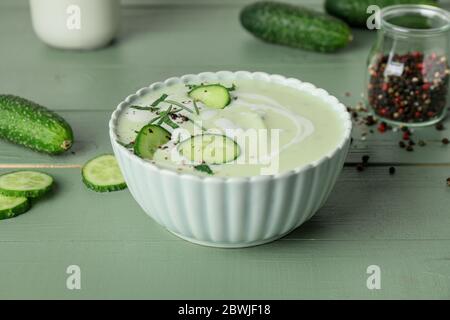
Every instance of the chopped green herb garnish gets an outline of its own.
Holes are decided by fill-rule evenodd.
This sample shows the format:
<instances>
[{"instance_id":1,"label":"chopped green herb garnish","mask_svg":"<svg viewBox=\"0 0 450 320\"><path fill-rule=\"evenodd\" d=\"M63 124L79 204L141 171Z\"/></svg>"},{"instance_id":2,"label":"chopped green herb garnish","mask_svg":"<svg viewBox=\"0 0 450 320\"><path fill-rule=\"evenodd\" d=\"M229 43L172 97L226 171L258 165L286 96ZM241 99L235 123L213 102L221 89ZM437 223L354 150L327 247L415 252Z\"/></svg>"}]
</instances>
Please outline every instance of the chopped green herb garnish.
<instances>
[{"instance_id":1,"label":"chopped green herb garnish","mask_svg":"<svg viewBox=\"0 0 450 320\"><path fill-rule=\"evenodd\" d=\"M178 101L169 100L165 100L164 102L172 104L177 106L189 112L190 113L195 113L192 110L181 103L177 102Z\"/></svg>"},{"instance_id":2,"label":"chopped green herb garnish","mask_svg":"<svg viewBox=\"0 0 450 320\"><path fill-rule=\"evenodd\" d=\"M162 116L158 116L156 117L151 120L150 120L148 124L152 124L159 120L161 117Z\"/></svg>"},{"instance_id":3,"label":"chopped green herb garnish","mask_svg":"<svg viewBox=\"0 0 450 320\"><path fill-rule=\"evenodd\" d=\"M214 173L211 168L207 165L206 164L202 164L200 165L194 166L194 169L201 172L205 173L209 175L213 175Z\"/></svg>"},{"instance_id":4,"label":"chopped green herb garnish","mask_svg":"<svg viewBox=\"0 0 450 320\"><path fill-rule=\"evenodd\" d=\"M161 126L164 122L165 120L165 116L161 116L163 117L160 117L158 123L157 121L157 125Z\"/></svg>"},{"instance_id":5,"label":"chopped green herb garnish","mask_svg":"<svg viewBox=\"0 0 450 320\"><path fill-rule=\"evenodd\" d=\"M232 86L228 88L227 86L226 88L229 92L237 90L236 89L236 85L234 84L232 84Z\"/></svg>"},{"instance_id":6,"label":"chopped green herb garnish","mask_svg":"<svg viewBox=\"0 0 450 320\"><path fill-rule=\"evenodd\" d=\"M149 106L141 106L133 105L128 108L130 108L140 110L148 111L153 112L155 112L160 109L155 107Z\"/></svg>"},{"instance_id":7,"label":"chopped green herb garnish","mask_svg":"<svg viewBox=\"0 0 450 320\"><path fill-rule=\"evenodd\" d=\"M178 124L176 124L173 120L172 122L171 116L176 114L182 110L183 109L174 109L171 105L167 110L163 111L161 111L159 115L151 120L149 123L150 124L157 122L157 125L161 125L164 123L174 129L179 128Z\"/></svg>"},{"instance_id":8,"label":"chopped green herb garnish","mask_svg":"<svg viewBox=\"0 0 450 320\"><path fill-rule=\"evenodd\" d=\"M155 107L159 105L159 103L163 102L164 101L165 101L168 96L167 94L162 94L161 97L154 101L151 105L153 107Z\"/></svg>"},{"instance_id":9,"label":"chopped green herb garnish","mask_svg":"<svg viewBox=\"0 0 450 320\"><path fill-rule=\"evenodd\" d=\"M174 129L180 128L179 127L179 125L170 119L170 116L167 116L164 121L167 125Z\"/></svg>"},{"instance_id":10,"label":"chopped green herb garnish","mask_svg":"<svg viewBox=\"0 0 450 320\"><path fill-rule=\"evenodd\" d=\"M116 140L117 142L118 143L124 147L127 148L133 148L134 144L134 142L131 142L127 144L122 142L118 140Z\"/></svg>"},{"instance_id":11,"label":"chopped green herb garnish","mask_svg":"<svg viewBox=\"0 0 450 320\"><path fill-rule=\"evenodd\" d=\"M193 103L194 107L195 110L197 115L199 115L200 111L199 113L199 109L197 103L195 99L193 99Z\"/></svg>"}]
</instances>

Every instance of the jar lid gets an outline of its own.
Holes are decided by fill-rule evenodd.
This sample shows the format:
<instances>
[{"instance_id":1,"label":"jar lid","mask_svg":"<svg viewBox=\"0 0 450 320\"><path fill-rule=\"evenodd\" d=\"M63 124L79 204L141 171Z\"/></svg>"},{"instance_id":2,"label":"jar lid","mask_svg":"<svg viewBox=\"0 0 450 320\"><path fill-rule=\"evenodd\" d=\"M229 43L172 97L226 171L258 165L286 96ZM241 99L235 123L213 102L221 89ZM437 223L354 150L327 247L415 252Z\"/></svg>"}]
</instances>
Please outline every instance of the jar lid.
<instances>
[{"instance_id":1,"label":"jar lid","mask_svg":"<svg viewBox=\"0 0 450 320\"><path fill-rule=\"evenodd\" d=\"M408 36L428 36L434 34L446 32L450 29L450 14L449 12L438 7L427 5L395 5L386 7L381 10L381 27L388 31L404 34Z\"/></svg>"}]
</instances>

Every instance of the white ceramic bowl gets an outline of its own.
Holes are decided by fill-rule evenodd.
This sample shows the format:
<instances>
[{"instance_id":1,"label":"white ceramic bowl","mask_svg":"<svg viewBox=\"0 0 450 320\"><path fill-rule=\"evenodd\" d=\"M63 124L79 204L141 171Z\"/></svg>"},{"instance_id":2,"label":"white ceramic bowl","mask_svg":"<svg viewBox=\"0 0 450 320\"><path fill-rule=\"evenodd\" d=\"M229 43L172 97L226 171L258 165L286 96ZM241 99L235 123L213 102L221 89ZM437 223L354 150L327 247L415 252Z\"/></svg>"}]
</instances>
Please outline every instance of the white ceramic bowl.
<instances>
[{"instance_id":1,"label":"white ceramic bowl","mask_svg":"<svg viewBox=\"0 0 450 320\"><path fill-rule=\"evenodd\" d=\"M232 248L253 246L269 242L284 236L312 217L317 210L324 204L332 189L343 166L349 147L352 123L346 108L334 97L310 84L291 78L258 72L254 73L242 71L235 72L221 71L216 73L207 72L196 75L186 75L179 78L171 78L142 89L122 101L113 114L109 124L111 141L113 149L130 191L135 199L150 217L176 235L186 240L203 245ZM254 79L281 84L312 94L326 102L336 111L345 129L345 134L336 148L317 161L293 170L269 176L235 177L230 178L201 176L177 172L159 167L136 156L117 142L116 128L119 114L138 97L154 90L179 83L216 82L236 79Z\"/></svg>"}]
</instances>

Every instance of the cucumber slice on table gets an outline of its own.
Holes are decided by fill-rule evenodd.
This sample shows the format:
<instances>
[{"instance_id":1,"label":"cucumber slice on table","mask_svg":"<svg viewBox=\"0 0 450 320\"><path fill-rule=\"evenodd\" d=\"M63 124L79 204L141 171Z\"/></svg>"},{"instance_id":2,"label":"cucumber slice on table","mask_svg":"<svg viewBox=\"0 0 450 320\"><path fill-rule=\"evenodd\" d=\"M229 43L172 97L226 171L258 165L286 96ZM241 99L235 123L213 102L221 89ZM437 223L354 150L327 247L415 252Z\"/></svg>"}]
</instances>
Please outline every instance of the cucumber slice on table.
<instances>
[{"instance_id":1,"label":"cucumber slice on table","mask_svg":"<svg viewBox=\"0 0 450 320\"><path fill-rule=\"evenodd\" d=\"M111 192L125 189L127 187L124 179L116 160L114 156L109 154L99 156L87 162L82 169L82 178L85 185L90 189L97 192Z\"/></svg>"},{"instance_id":2,"label":"cucumber slice on table","mask_svg":"<svg viewBox=\"0 0 450 320\"><path fill-rule=\"evenodd\" d=\"M228 89L220 84L212 84L210 85L203 85L194 87L188 94L193 99L201 102L210 108L221 109L225 108L231 101L231 97Z\"/></svg>"},{"instance_id":3,"label":"cucumber slice on table","mask_svg":"<svg viewBox=\"0 0 450 320\"><path fill-rule=\"evenodd\" d=\"M178 148L179 153L191 161L198 163L221 164L233 161L240 155L240 148L234 140L222 135L208 134L198 135L181 142Z\"/></svg>"},{"instance_id":4,"label":"cucumber slice on table","mask_svg":"<svg viewBox=\"0 0 450 320\"><path fill-rule=\"evenodd\" d=\"M47 174L39 172L31 171L18 171L16 172L9 173L0 176L0 194L7 196L16 197L20 197L37 198L41 196L50 191L54 183L53 178Z\"/></svg>"},{"instance_id":5,"label":"cucumber slice on table","mask_svg":"<svg viewBox=\"0 0 450 320\"><path fill-rule=\"evenodd\" d=\"M29 200L25 197L13 197L5 196L0 194L0 220L5 219L11 218L24 213L29 210L30 206Z\"/></svg>"},{"instance_id":6,"label":"cucumber slice on table","mask_svg":"<svg viewBox=\"0 0 450 320\"><path fill-rule=\"evenodd\" d=\"M171 134L167 130L160 126L151 124L143 127L140 131L135 141L134 150L135 154L144 159L153 159L154 154L159 147L165 144L171 140Z\"/></svg>"}]
</instances>

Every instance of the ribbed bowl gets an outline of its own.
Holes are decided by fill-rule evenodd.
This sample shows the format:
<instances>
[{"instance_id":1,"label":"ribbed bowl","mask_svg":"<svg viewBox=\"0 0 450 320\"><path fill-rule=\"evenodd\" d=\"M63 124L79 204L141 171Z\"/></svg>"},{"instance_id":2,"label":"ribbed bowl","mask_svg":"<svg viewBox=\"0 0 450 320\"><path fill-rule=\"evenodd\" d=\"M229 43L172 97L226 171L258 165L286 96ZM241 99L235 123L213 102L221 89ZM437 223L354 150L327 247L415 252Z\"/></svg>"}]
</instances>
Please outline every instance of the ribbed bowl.
<instances>
[{"instance_id":1,"label":"ribbed bowl","mask_svg":"<svg viewBox=\"0 0 450 320\"><path fill-rule=\"evenodd\" d=\"M203 245L232 248L254 246L275 240L287 234L312 217L327 199L343 166L348 150L352 125L350 117L344 106L334 97L310 84L291 78L258 72L254 73L242 71L235 72L221 71L216 73L210 72L173 78L153 84L126 98L117 108L110 121L110 136L113 149L130 191L134 198L148 215L171 232L186 240ZM345 127L345 134L338 146L328 154L314 163L275 175L232 178L200 176L164 169L141 159L133 154L117 142L116 127L120 113L137 98L154 90L179 83L212 82L237 79L254 79L281 84L309 93L325 101L336 111Z\"/></svg>"}]
</instances>

